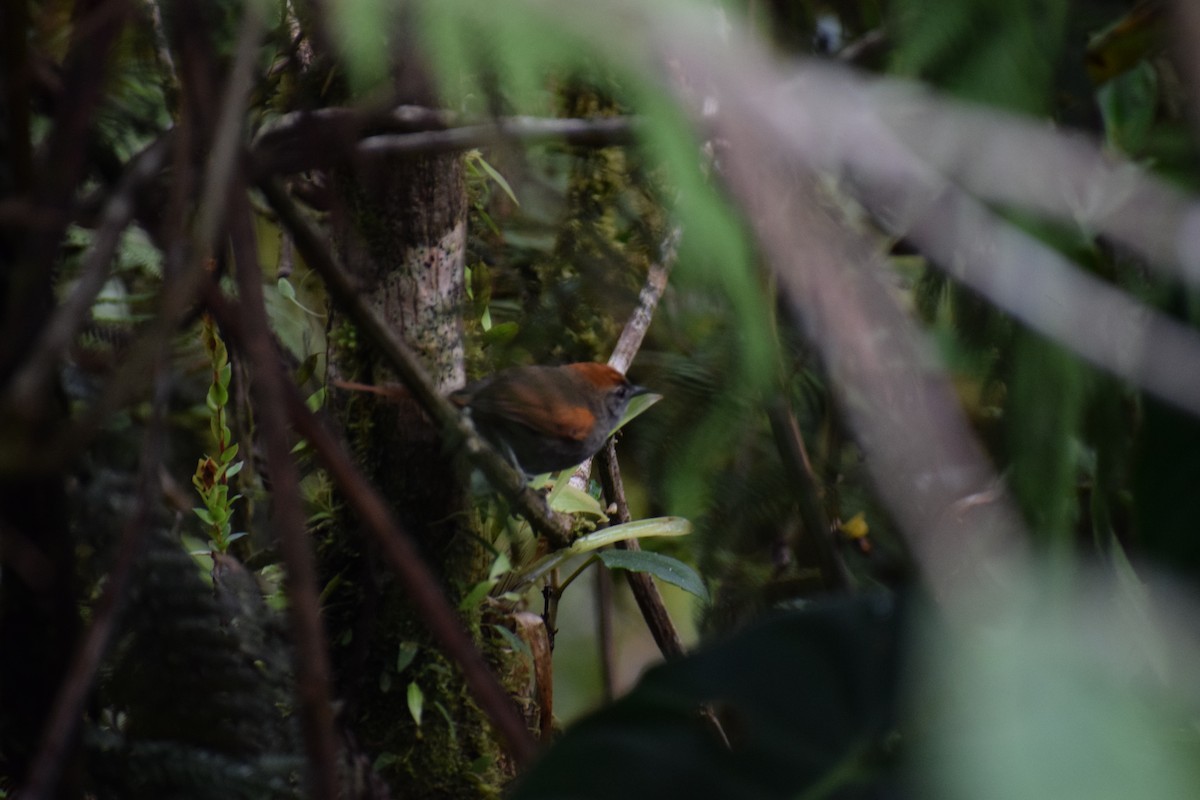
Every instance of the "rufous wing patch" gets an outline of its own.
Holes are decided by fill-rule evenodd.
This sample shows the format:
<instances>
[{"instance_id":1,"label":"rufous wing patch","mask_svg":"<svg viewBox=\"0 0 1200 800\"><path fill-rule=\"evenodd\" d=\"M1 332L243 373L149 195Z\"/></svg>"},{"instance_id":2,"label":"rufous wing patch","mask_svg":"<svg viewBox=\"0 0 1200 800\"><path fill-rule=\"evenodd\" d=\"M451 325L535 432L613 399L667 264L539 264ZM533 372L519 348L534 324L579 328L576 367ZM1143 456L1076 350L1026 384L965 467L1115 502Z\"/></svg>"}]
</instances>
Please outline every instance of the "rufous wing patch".
<instances>
[{"instance_id":1,"label":"rufous wing patch","mask_svg":"<svg viewBox=\"0 0 1200 800\"><path fill-rule=\"evenodd\" d=\"M545 418L545 432L561 438L579 441L587 439L595 424L595 416L586 408L579 406L573 406L559 409L554 416L548 414Z\"/></svg>"},{"instance_id":2,"label":"rufous wing patch","mask_svg":"<svg viewBox=\"0 0 1200 800\"><path fill-rule=\"evenodd\" d=\"M547 392L544 386L528 385L508 382L503 385L503 391L487 391L473 402L481 412L499 416L544 435L583 442L588 436L595 422L595 415L586 407L567 403L560 392Z\"/></svg>"}]
</instances>

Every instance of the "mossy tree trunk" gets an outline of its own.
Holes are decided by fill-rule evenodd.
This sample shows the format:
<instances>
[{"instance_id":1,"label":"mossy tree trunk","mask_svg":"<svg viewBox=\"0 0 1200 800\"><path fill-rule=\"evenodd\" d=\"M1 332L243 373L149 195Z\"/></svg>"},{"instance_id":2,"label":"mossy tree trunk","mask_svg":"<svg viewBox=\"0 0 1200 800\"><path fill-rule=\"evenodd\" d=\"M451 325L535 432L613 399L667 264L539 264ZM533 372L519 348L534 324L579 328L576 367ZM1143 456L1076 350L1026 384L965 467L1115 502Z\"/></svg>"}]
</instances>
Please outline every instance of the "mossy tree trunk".
<instances>
[{"instance_id":1,"label":"mossy tree trunk","mask_svg":"<svg viewBox=\"0 0 1200 800\"><path fill-rule=\"evenodd\" d=\"M458 669L438 652L408 601L405 590L357 534L355 519L345 514L323 542L321 553L328 580L338 579L339 589L326 598L331 640L349 724L392 787L407 797L466 797L495 795L507 772L491 728L470 699ZM464 384L463 304L467 201L461 157L447 155L375 159L339 173L333 225L342 260L374 307L421 356L442 391L449 391ZM435 428L414 402L383 401L371 395L356 394L339 398L339 414L367 474L385 494L407 532L417 538L428 562L441 574L452 603L487 574L490 558L471 529L463 483ZM397 379L344 320L334 319L330 351L330 373L377 385ZM410 704L414 684L424 700L419 724ZM477 629L478 616L465 620Z\"/></svg>"}]
</instances>

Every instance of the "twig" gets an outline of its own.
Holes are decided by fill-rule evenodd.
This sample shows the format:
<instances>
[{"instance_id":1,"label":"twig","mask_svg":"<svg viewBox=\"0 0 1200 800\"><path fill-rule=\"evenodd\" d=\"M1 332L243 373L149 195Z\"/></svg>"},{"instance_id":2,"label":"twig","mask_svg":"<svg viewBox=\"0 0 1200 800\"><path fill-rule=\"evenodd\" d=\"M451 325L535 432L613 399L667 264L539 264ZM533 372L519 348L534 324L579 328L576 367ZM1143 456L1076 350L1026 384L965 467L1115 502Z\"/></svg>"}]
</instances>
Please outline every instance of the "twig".
<instances>
[{"instance_id":1,"label":"twig","mask_svg":"<svg viewBox=\"0 0 1200 800\"><path fill-rule=\"evenodd\" d=\"M440 153L467 150L506 140L519 141L528 144L543 141L559 141L575 145L608 146L632 143L635 130L635 121L624 117L613 117L589 119L564 119L522 117L501 119L492 123L405 134L384 134L365 138L355 147L359 154Z\"/></svg>"},{"instance_id":2,"label":"twig","mask_svg":"<svg viewBox=\"0 0 1200 800\"><path fill-rule=\"evenodd\" d=\"M532 490L510 464L476 433L470 424L447 399L441 396L412 351L363 299L325 244L323 238L302 214L278 183L266 179L260 186L268 201L292 236L296 247L310 267L322 277L332 298L376 346L422 407L436 422L444 433L462 442L462 448L494 487L511 501L522 516L556 549L569 545L570 529L564 518L550 510L541 496Z\"/></svg>"},{"instance_id":3,"label":"twig","mask_svg":"<svg viewBox=\"0 0 1200 800\"><path fill-rule=\"evenodd\" d=\"M229 225L235 260L238 290L244 306L244 337L240 340L257 377L250 386L272 486L272 524L288 576L288 610L296 651L297 690L301 723L308 759L310 796L331 799L338 797L337 756L330 689L331 671L320 614L316 568L306 530L298 473L284 424L286 416L278 359L268 326L262 287L262 276L251 208L244 191L238 191L232 201L233 210Z\"/></svg>"},{"instance_id":4,"label":"twig","mask_svg":"<svg viewBox=\"0 0 1200 800\"><path fill-rule=\"evenodd\" d=\"M353 154L432 154L463 151L504 141L530 143L557 141L572 145L600 147L633 142L638 121L627 117L587 119L556 119L525 117L500 118L492 122L451 127L455 121L454 115L434 109L404 106L382 115L368 115L353 109L328 109L293 114L263 130L255 140L253 151L257 178L329 166ZM363 130L372 130L372 135L359 139Z\"/></svg>"},{"instance_id":5,"label":"twig","mask_svg":"<svg viewBox=\"0 0 1200 800\"><path fill-rule=\"evenodd\" d=\"M668 613L660 593L648 574L626 570L625 574L638 606L655 641L663 655L667 660L681 657L685 651L681 638ZM611 439L600 453L601 463L600 478L607 500L616 506L616 519L618 523L625 523L632 520L625 497L614 446ZM635 539L616 543L618 548L634 551L640 550L640 546Z\"/></svg>"},{"instance_id":6,"label":"twig","mask_svg":"<svg viewBox=\"0 0 1200 800\"><path fill-rule=\"evenodd\" d=\"M669 615L658 589L648 574L626 570L625 575L649 629L664 657L668 660L682 657L685 653L681 638ZM624 492L614 446L611 439L601 453L601 480L607 500L615 505L618 523L628 522L631 518ZM730 748L730 741L713 707L709 705L702 705L698 710L700 718L710 731L726 748ZM640 546L635 539L617 542L617 548L639 552Z\"/></svg>"},{"instance_id":7,"label":"twig","mask_svg":"<svg viewBox=\"0 0 1200 800\"><path fill-rule=\"evenodd\" d=\"M784 402L774 402L768 410L768 416L778 449L790 476L790 485L796 488L798 509L806 534L814 544L826 588L836 592L850 589L849 573L834 540L830 524L822 508L819 486L806 453L802 435L794 415Z\"/></svg>"},{"instance_id":8,"label":"twig","mask_svg":"<svg viewBox=\"0 0 1200 800\"><path fill-rule=\"evenodd\" d=\"M445 595L438 579L426 565L414 540L399 524L394 515L380 495L359 472L343 443L313 413L276 363L262 380L273 379L283 386L288 419L300 435L309 442L367 531L374 536L385 558L401 580L420 617L451 660L458 664L477 702L507 743L510 754L522 765L533 759L536 748L512 702L493 674ZM231 342L241 341L242 316L213 288L208 295L208 307Z\"/></svg>"},{"instance_id":9,"label":"twig","mask_svg":"<svg viewBox=\"0 0 1200 800\"><path fill-rule=\"evenodd\" d=\"M659 259L650 264L645 282L639 294L638 304L623 328L608 362L610 366L622 373L627 372L642 343L652 321L654 313L665 291L671 270L678 257L678 249L682 234L682 228L676 225L666 235L661 245ZM585 489L591 472L592 458L577 467L570 480L572 487Z\"/></svg>"},{"instance_id":10,"label":"twig","mask_svg":"<svg viewBox=\"0 0 1200 800\"><path fill-rule=\"evenodd\" d=\"M150 507L157 494L164 443L164 425L170 392L170 372L165 365L166 348L161 341L153 373L157 376L152 416L143 439L136 506L122 532L115 561L93 610L91 625L81 637L42 733L41 743L30 769L28 780L19 796L28 800L54 797L63 763L81 718L82 710L97 670L111 642L135 565L142 550L142 542L150 523Z\"/></svg>"},{"instance_id":11,"label":"twig","mask_svg":"<svg viewBox=\"0 0 1200 800\"><path fill-rule=\"evenodd\" d=\"M627 372L646 335L656 309L665 291L671 270L677 260L682 231L681 226L675 226L667 233L661 245L658 260L650 264L645 282L640 292L637 305L622 331L608 362L609 366L623 373Z\"/></svg>"}]
</instances>

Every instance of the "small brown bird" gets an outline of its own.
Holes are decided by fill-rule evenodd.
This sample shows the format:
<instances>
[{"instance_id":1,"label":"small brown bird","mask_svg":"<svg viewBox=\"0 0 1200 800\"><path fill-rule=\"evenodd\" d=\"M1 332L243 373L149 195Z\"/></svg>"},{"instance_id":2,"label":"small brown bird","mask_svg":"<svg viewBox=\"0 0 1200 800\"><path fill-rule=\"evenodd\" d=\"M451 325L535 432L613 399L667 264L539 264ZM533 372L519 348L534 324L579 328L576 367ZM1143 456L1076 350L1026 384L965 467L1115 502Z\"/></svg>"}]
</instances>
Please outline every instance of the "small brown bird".
<instances>
[{"instance_id":1,"label":"small brown bird","mask_svg":"<svg viewBox=\"0 0 1200 800\"><path fill-rule=\"evenodd\" d=\"M611 434L633 397L648 392L645 388L631 384L620 372L604 364L585 362L556 366L528 366L509 368L449 395L452 402L468 409L477 431L529 475L572 468L596 453Z\"/></svg>"}]
</instances>

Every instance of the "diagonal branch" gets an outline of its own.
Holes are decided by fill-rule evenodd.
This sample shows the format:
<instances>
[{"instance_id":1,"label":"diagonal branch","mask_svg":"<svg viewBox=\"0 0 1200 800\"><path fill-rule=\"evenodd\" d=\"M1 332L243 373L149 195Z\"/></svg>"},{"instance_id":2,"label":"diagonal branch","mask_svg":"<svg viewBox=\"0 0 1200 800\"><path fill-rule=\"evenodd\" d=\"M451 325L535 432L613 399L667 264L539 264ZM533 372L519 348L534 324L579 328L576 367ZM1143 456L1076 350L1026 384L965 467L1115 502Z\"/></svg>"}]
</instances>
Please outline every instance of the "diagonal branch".
<instances>
[{"instance_id":1,"label":"diagonal branch","mask_svg":"<svg viewBox=\"0 0 1200 800\"><path fill-rule=\"evenodd\" d=\"M272 524L288 576L288 612L296 648L297 692L300 705L300 717L308 758L310 794L314 797L335 798L338 794L335 742L330 688L331 669L320 616L317 573L305 523L298 473L284 424L286 413L283 392L284 383L268 326L252 212L244 191L238 191L232 200L233 212L229 221L239 292L246 310L241 316L245 332L241 342L258 379L250 386L272 486Z\"/></svg>"},{"instance_id":2,"label":"diagonal branch","mask_svg":"<svg viewBox=\"0 0 1200 800\"><path fill-rule=\"evenodd\" d=\"M81 266L79 280L68 297L57 308L43 329L40 339L32 349L23 368L13 379L5 405L19 415L24 413L31 417L35 415L34 405L39 403L46 385L63 354L88 318L88 311L107 280L112 259L124 231L134 217L136 193L149 181L156 176L166 160L170 144L169 137L159 139L135 156L102 213L94 240Z\"/></svg>"},{"instance_id":3,"label":"diagonal branch","mask_svg":"<svg viewBox=\"0 0 1200 800\"><path fill-rule=\"evenodd\" d=\"M332 298L377 347L422 407L452 441L457 441L494 487L511 501L522 516L557 549L569 544L570 530L565 520L547 507L544 498L529 488L525 481L492 447L479 437L469 422L446 398L442 397L410 348L365 302L324 242L323 237L300 211L277 182L268 179L259 186L308 265L322 277Z\"/></svg>"},{"instance_id":4,"label":"diagonal branch","mask_svg":"<svg viewBox=\"0 0 1200 800\"><path fill-rule=\"evenodd\" d=\"M273 174L285 174L326 167L355 154L426 154L458 152L506 141L534 144L547 141L557 141L572 145L602 147L633 142L639 121L629 117L586 119L566 119L526 117L507 117L476 124L457 124L455 115L434 109L415 106L401 106L385 114L367 114L355 109L335 108L293 113L263 129L256 138L252 149L257 178L261 179Z\"/></svg>"}]
</instances>

